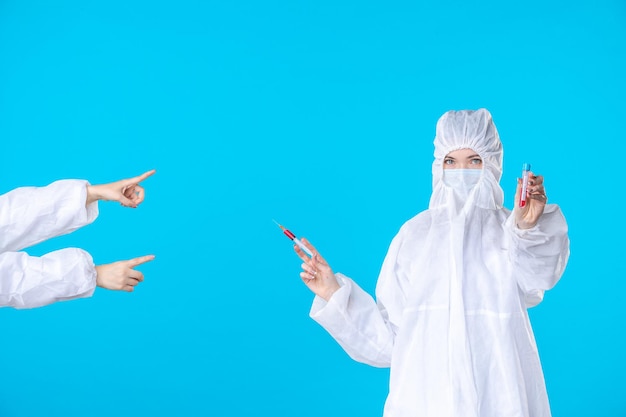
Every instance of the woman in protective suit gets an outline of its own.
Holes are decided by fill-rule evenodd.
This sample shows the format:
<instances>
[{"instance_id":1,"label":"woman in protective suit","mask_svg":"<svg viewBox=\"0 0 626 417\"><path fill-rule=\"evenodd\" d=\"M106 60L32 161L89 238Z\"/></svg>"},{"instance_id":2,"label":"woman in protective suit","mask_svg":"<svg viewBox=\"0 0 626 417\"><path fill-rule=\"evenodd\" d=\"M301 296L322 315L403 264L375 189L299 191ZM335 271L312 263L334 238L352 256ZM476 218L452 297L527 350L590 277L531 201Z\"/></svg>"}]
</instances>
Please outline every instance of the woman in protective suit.
<instances>
[{"instance_id":1,"label":"woman in protective suit","mask_svg":"<svg viewBox=\"0 0 626 417\"><path fill-rule=\"evenodd\" d=\"M541 366L527 310L542 301L544 292L553 287L562 275L569 256L569 244L566 221L557 205L548 205L542 177L531 174L527 194L528 203L511 211L503 207L503 192L499 184L502 170L502 147L497 130L488 110L446 112L438 121L434 143L433 190L428 209L406 222L392 241L382 267L376 288L376 301L349 278L333 271L310 243L303 239L315 255L310 260L298 247L294 247L303 262L302 280L316 295L309 315L329 332L353 359L377 367L390 367L390 387L384 410L385 417L547 417L551 415ZM516 203L521 193L521 183L518 179Z\"/></svg>"}]
</instances>

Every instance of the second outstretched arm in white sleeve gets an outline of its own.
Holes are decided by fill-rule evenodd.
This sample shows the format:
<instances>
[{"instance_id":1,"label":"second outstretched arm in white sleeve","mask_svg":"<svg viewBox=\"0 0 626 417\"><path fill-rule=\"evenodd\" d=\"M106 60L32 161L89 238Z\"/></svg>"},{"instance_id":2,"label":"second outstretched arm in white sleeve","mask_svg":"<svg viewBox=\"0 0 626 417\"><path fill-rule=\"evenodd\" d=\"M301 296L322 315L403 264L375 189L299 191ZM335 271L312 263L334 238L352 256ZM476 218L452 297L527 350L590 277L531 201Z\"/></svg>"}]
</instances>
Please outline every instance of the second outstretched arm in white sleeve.
<instances>
[{"instance_id":1,"label":"second outstretched arm in white sleeve","mask_svg":"<svg viewBox=\"0 0 626 417\"><path fill-rule=\"evenodd\" d=\"M96 271L91 256L85 251L75 248L67 248L49 253L41 257L30 256L24 252L9 252L0 254L0 306L8 306L20 309L39 307L59 301L87 297L92 295L96 286Z\"/></svg>"}]
</instances>

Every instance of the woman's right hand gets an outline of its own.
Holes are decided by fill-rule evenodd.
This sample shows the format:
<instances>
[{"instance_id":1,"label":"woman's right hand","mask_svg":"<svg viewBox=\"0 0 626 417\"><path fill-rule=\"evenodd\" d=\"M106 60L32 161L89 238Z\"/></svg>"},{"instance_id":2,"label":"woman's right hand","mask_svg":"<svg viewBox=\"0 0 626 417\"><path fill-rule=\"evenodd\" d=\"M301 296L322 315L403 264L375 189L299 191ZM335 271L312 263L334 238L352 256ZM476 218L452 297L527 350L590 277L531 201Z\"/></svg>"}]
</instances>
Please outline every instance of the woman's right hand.
<instances>
[{"instance_id":1,"label":"woman's right hand","mask_svg":"<svg viewBox=\"0 0 626 417\"><path fill-rule=\"evenodd\" d=\"M313 257L309 258L303 250L294 244L294 250L303 261L302 267L303 271L300 274L301 279L313 293L327 301L329 301L334 292L338 290L340 286L332 270L328 264L309 241L302 237L301 242L313 252Z\"/></svg>"}]
</instances>

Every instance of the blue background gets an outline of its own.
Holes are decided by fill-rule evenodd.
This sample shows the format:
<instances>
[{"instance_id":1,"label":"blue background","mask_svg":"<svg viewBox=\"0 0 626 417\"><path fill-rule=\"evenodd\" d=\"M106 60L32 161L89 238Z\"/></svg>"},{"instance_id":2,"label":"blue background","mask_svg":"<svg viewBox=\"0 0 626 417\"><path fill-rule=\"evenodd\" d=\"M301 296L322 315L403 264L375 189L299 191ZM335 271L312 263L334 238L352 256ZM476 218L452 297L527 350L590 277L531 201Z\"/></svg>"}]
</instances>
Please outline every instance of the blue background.
<instances>
[{"instance_id":1,"label":"blue background","mask_svg":"<svg viewBox=\"0 0 626 417\"><path fill-rule=\"evenodd\" d=\"M0 193L24 185L42 186L61 178L84 178L96 184L127 178L156 167L157 174L144 182L148 198L137 211L101 202L99 220L81 230L27 250L34 255L72 245L89 250L97 264L153 253L156 260L140 267L147 279L132 295L98 289L93 297L30 310L0 309L0 417L40 416L171 415L202 416L381 416L389 372L353 362L308 315L312 295L299 279L300 263L272 218L313 241L335 269L352 277L371 294L388 244L403 222L427 207L431 182L432 142L437 119L445 110L486 107L492 112L505 148L503 184L509 208L522 162L531 162L535 171L545 176L550 201L561 205L570 226L571 260L561 281L531 313L555 417L626 416L624 280L622 195L618 183L623 175L626 54L626 5L623 0L502 2L498 1L190 1L61 1L0 0Z\"/></svg>"}]
</instances>

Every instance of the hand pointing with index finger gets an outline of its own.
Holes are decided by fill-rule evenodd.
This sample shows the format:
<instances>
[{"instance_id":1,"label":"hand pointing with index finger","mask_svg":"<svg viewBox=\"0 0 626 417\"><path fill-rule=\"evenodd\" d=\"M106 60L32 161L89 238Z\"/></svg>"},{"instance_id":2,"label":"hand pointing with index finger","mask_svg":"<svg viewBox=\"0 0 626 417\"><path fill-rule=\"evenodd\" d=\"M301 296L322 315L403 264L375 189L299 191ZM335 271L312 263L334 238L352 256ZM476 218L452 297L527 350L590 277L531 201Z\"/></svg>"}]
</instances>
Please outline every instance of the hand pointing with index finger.
<instances>
[{"instance_id":1,"label":"hand pointing with index finger","mask_svg":"<svg viewBox=\"0 0 626 417\"><path fill-rule=\"evenodd\" d=\"M121 290L129 292L133 291L135 286L144 280L144 276L141 272L134 269L136 267L154 259L154 255L147 255L127 260L96 266L96 270L97 274L96 283L100 287L112 290Z\"/></svg>"},{"instance_id":2,"label":"hand pointing with index finger","mask_svg":"<svg viewBox=\"0 0 626 417\"><path fill-rule=\"evenodd\" d=\"M87 205L98 200L111 201L119 201L122 206L136 208L144 200L145 194L143 187L138 184L154 174L157 170L150 170L138 176L121 180L111 183L99 185L89 185L87 188Z\"/></svg>"}]
</instances>

